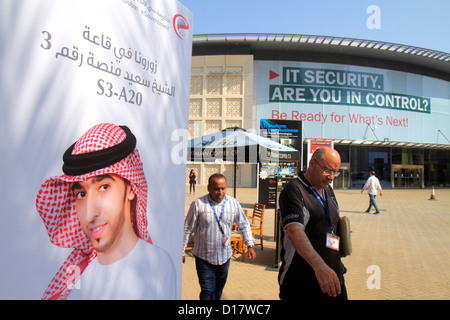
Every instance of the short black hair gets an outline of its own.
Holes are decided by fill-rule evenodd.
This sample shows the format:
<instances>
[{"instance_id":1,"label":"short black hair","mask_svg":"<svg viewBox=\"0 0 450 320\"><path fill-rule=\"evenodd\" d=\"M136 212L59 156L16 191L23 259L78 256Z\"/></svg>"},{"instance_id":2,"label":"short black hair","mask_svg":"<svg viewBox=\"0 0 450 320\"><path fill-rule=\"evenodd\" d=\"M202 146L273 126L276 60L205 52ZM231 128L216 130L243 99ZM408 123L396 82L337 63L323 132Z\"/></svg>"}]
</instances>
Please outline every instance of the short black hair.
<instances>
[{"instance_id":1,"label":"short black hair","mask_svg":"<svg viewBox=\"0 0 450 320\"><path fill-rule=\"evenodd\" d=\"M220 178L221 178L225 179L226 182L226 177L222 174L220 173L216 173L212 175L211 175L208 180L208 185L210 185L211 184L213 179Z\"/></svg>"}]
</instances>

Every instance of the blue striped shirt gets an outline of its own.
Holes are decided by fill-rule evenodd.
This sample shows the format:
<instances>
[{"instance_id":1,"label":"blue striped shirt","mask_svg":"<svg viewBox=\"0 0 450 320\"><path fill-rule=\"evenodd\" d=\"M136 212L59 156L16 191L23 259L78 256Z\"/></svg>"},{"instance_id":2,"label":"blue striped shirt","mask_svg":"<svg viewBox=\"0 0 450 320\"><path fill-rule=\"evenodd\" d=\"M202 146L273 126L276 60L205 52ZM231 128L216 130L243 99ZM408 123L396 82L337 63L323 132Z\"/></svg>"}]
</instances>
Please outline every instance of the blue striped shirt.
<instances>
[{"instance_id":1,"label":"blue striped shirt","mask_svg":"<svg viewBox=\"0 0 450 320\"><path fill-rule=\"evenodd\" d=\"M215 216L214 210L219 220L222 211L222 207L225 202L221 225L224 233L230 240L233 223L237 223L238 231L242 236L246 245L253 245L254 241L248 220L239 203L236 199L230 196L226 195L221 203L217 204L210 197L208 193L206 195L194 200L191 205L185 220L184 230L183 253L190 236L194 231L194 242L193 255L214 265L222 265L232 256L232 249L229 243L225 246L223 243L224 237L221 232Z\"/></svg>"}]
</instances>

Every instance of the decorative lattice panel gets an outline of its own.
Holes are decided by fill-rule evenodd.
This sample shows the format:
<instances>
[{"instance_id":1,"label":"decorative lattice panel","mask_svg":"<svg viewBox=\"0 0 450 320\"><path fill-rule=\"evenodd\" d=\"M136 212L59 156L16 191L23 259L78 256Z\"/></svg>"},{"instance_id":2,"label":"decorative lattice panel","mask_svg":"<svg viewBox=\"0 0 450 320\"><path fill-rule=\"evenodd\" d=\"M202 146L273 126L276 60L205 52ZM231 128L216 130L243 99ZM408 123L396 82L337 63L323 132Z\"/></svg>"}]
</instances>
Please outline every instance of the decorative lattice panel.
<instances>
[{"instance_id":1,"label":"decorative lattice panel","mask_svg":"<svg viewBox=\"0 0 450 320\"><path fill-rule=\"evenodd\" d=\"M204 164L204 174L205 172L202 182L203 180L203 184L206 185L208 184L208 180L211 175L217 173L221 173L221 165Z\"/></svg>"},{"instance_id":2,"label":"decorative lattice panel","mask_svg":"<svg viewBox=\"0 0 450 320\"><path fill-rule=\"evenodd\" d=\"M235 118L240 117L242 117L242 99L238 98L229 98L227 99L226 100L226 116L229 117Z\"/></svg>"},{"instance_id":3,"label":"decorative lattice panel","mask_svg":"<svg viewBox=\"0 0 450 320\"><path fill-rule=\"evenodd\" d=\"M227 74L225 77L225 80L226 94L231 95L242 95L243 89L242 87L243 79L242 75Z\"/></svg>"},{"instance_id":4,"label":"decorative lattice panel","mask_svg":"<svg viewBox=\"0 0 450 320\"><path fill-rule=\"evenodd\" d=\"M202 117L202 99L190 99L189 110L189 117Z\"/></svg>"},{"instance_id":5,"label":"decorative lattice panel","mask_svg":"<svg viewBox=\"0 0 450 320\"><path fill-rule=\"evenodd\" d=\"M221 95L222 93L222 88L223 84L222 75L218 75L214 74L212 75L207 75L206 78L206 90L208 95Z\"/></svg>"},{"instance_id":6,"label":"decorative lattice panel","mask_svg":"<svg viewBox=\"0 0 450 320\"><path fill-rule=\"evenodd\" d=\"M206 135L209 134L214 133L221 130L221 120L214 120L216 121L211 120L207 120L206 122L205 120L205 130L204 134Z\"/></svg>"},{"instance_id":7,"label":"decorative lattice panel","mask_svg":"<svg viewBox=\"0 0 450 320\"><path fill-rule=\"evenodd\" d=\"M232 165L226 164L228 165L224 165L224 172L221 173L226 177L227 183L227 194L233 196L233 191L230 189L234 187L234 164ZM238 164L236 170L238 170L237 172L239 172L239 165ZM239 174L236 175L239 176Z\"/></svg>"},{"instance_id":8,"label":"decorative lattice panel","mask_svg":"<svg viewBox=\"0 0 450 320\"><path fill-rule=\"evenodd\" d=\"M191 76L190 85L190 94L193 95L202 95L203 93L203 76Z\"/></svg>"},{"instance_id":9,"label":"decorative lattice panel","mask_svg":"<svg viewBox=\"0 0 450 320\"><path fill-rule=\"evenodd\" d=\"M188 127L189 136L188 139L191 139L196 138L202 136L202 121L189 120Z\"/></svg>"},{"instance_id":10,"label":"decorative lattice panel","mask_svg":"<svg viewBox=\"0 0 450 320\"><path fill-rule=\"evenodd\" d=\"M222 116L222 99L218 98L220 99L206 99L206 117L211 118L217 118Z\"/></svg>"},{"instance_id":11,"label":"decorative lattice panel","mask_svg":"<svg viewBox=\"0 0 450 320\"><path fill-rule=\"evenodd\" d=\"M215 62L209 61L206 65L200 66L198 62L191 70L191 93L189 119L189 139L195 138L217 132L226 128L237 127L243 128L244 121L245 105L246 87L244 81L244 68L236 59L233 64L223 65L217 58ZM195 163L195 168L198 168L198 177L201 173L202 177L197 180L198 184L206 185L208 179L211 174L219 172L225 175L228 182L228 186L232 188L234 185L234 165L227 163L201 163ZM187 165L187 175L190 169L194 168L194 163ZM237 185L241 186L240 175L238 171Z\"/></svg>"}]
</instances>

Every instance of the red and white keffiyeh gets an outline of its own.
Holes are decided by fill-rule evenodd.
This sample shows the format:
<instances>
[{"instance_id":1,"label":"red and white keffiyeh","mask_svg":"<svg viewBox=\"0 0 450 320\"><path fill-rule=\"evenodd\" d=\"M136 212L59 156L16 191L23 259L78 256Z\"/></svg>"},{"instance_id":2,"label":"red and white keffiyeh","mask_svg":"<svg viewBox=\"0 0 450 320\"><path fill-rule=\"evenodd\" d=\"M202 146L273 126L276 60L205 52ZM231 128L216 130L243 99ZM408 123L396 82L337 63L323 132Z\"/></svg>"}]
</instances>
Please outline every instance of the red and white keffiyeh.
<instances>
[{"instance_id":1,"label":"red and white keffiyeh","mask_svg":"<svg viewBox=\"0 0 450 320\"><path fill-rule=\"evenodd\" d=\"M85 181L90 177L107 174L115 174L129 181L134 192L137 196L136 209L136 218L132 225L138 233L139 237L151 243L151 239L147 230L147 218L146 213L148 188L141 160L137 148L131 147L132 151L124 158L115 163L94 171L76 175L65 174L49 178L42 184L36 199L36 207L47 229L50 240L55 245L66 248L73 248L73 250L50 283L42 299L65 299L69 293L75 277L82 273L86 266L96 257L96 253L87 237L83 231L77 217L75 198L71 189L74 182ZM113 150L122 142L127 139L127 132L135 139L128 128L117 126L113 124L99 124L88 130L73 146L72 155L89 155L101 150ZM75 274L78 269L79 274Z\"/></svg>"}]
</instances>

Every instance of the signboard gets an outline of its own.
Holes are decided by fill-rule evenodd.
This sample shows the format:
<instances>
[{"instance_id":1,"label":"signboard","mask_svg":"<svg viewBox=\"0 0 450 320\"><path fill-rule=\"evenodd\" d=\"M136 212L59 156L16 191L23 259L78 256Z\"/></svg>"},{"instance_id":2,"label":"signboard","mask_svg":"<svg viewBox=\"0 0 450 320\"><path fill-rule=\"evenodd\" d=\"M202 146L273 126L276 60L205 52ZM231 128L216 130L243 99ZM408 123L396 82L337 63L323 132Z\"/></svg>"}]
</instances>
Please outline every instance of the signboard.
<instances>
[{"instance_id":1,"label":"signboard","mask_svg":"<svg viewBox=\"0 0 450 320\"><path fill-rule=\"evenodd\" d=\"M307 156L307 165L309 165L309 162L311 158L315 151L319 148L325 147L334 148L334 144L333 141L329 140L308 140L308 144L307 149L308 147Z\"/></svg>"},{"instance_id":2,"label":"signboard","mask_svg":"<svg viewBox=\"0 0 450 320\"><path fill-rule=\"evenodd\" d=\"M384 89L384 75L381 73L357 72L328 69L304 68L299 68L283 67L283 85L270 85L269 90L270 102L299 102L325 104L342 104L346 105L376 107L407 111L412 111L426 113L431 113L431 100L427 98L402 94L387 92Z\"/></svg>"},{"instance_id":3,"label":"signboard","mask_svg":"<svg viewBox=\"0 0 450 320\"><path fill-rule=\"evenodd\" d=\"M135 136L148 186L147 199L148 232L154 244L168 254L174 266L176 282L176 298L181 296L181 250L184 211L185 161L179 161L172 151L182 139L187 140L179 132L187 132L193 14L176 0L159 1L85 0L43 0L39 1L5 0L0 4L1 38L0 67L2 71L0 81L0 169L2 178L1 195L0 235L2 263L0 269L0 299L40 299L51 280L72 249L65 249L52 244L36 208L36 196L44 180L51 176L61 176L63 153L89 129L101 123L109 123L127 126Z\"/></svg>"},{"instance_id":4,"label":"signboard","mask_svg":"<svg viewBox=\"0 0 450 320\"><path fill-rule=\"evenodd\" d=\"M261 136L273 139L273 140L282 144L293 148L301 152L302 148L302 122L293 120L284 120L264 119L260 119L260 128Z\"/></svg>"},{"instance_id":5,"label":"signboard","mask_svg":"<svg viewBox=\"0 0 450 320\"><path fill-rule=\"evenodd\" d=\"M421 143L447 143L438 139L438 130L450 133L450 113L448 109L450 99L449 82L415 74L385 69L326 63L274 61L255 61L255 72L260 76L257 83L257 119L288 120L302 121L306 139L335 139L395 141ZM433 130L429 129L428 123L433 123ZM372 133L366 134L369 125Z\"/></svg>"},{"instance_id":6,"label":"signboard","mask_svg":"<svg viewBox=\"0 0 450 320\"><path fill-rule=\"evenodd\" d=\"M267 209L274 208L277 202L277 176L273 176L269 178L259 179L258 192L258 203L265 204Z\"/></svg>"},{"instance_id":7,"label":"signboard","mask_svg":"<svg viewBox=\"0 0 450 320\"><path fill-rule=\"evenodd\" d=\"M261 203L266 204L266 208L275 208L277 197L277 177L284 176L292 177L297 175L297 170L298 162L302 157L302 122L293 120L284 120L262 119L260 121L260 128L261 136L271 139L285 146L290 147L298 151L299 156L295 158L295 160L284 159L280 157L279 161L274 162L262 163L259 169L258 198L258 202Z\"/></svg>"}]
</instances>

